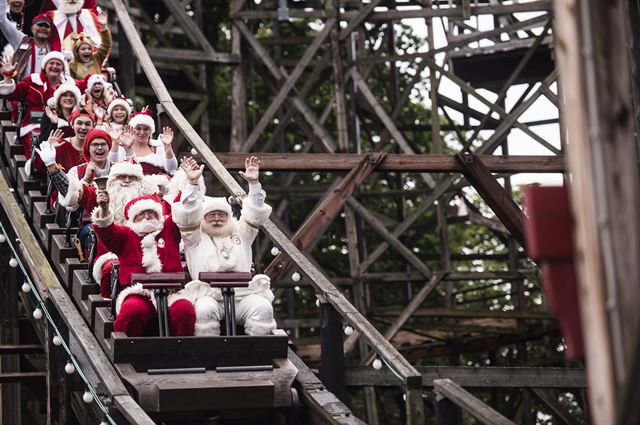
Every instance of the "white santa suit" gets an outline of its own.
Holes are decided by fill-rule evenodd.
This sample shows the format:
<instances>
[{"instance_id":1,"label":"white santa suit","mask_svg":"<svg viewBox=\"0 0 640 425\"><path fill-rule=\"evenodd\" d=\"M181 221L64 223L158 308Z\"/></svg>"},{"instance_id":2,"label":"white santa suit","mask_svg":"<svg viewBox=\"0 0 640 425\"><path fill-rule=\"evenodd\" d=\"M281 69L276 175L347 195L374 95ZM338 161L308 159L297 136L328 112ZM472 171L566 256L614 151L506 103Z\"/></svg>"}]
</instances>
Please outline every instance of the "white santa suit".
<instances>
[{"instance_id":1,"label":"white santa suit","mask_svg":"<svg viewBox=\"0 0 640 425\"><path fill-rule=\"evenodd\" d=\"M217 288L212 288L206 283L196 280L200 272L250 272L252 261L252 244L257 236L259 227L267 221L271 213L271 207L263 202L266 196L260 184L250 185L249 195L243 200L240 220L236 219L229 214L229 220L234 228L230 235L212 237L202 231L201 224L207 203L211 198L199 199L197 195L198 187L190 185L183 191L181 201L173 204L172 211L173 218L181 233L189 272L194 280L186 285L184 291L194 302L196 313L196 322L194 335L220 335L219 323L224 315L221 291ZM271 304L274 298L270 285L270 278L262 273L254 276L247 288L236 288L235 293L236 320L239 325L244 325L245 333L249 335L269 335L276 327Z\"/></svg>"}]
</instances>

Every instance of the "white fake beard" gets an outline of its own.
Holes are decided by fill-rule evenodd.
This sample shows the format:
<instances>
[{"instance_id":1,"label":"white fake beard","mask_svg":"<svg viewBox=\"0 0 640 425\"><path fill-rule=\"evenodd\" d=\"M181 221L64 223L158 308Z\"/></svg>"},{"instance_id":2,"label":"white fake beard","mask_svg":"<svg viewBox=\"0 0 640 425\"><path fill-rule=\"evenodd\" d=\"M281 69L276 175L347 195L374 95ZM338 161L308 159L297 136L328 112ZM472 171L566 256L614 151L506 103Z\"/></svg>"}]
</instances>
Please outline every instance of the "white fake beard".
<instances>
[{"instance_id":1,"label":"white fake beard","mask_svg":"<svg viewBox=\"0 0 640 425\"><path fill-rule=\"evenodd\" d=\"M84 0L79 0L74 4L70 4L67 0L63 0L59 3L58 7L58 11L66 15L72 15L77 13L81 10L84 3Z\"/></svg>"},{"instance_id":2,"label":"white fake beard","mask_svg":"<svg viewBox=\"0 0 640 425\"><path fill-rule=\"evenodd\" d=\"M148 234L162 230L163 226L163 220L158 219L154 219L150 220L146 219L136 223L132 221L127 225L139 236L143 236Z\"/></svg>"},{"instance_id":3,"label":"white fake beard","mask_svg":"<svg viewBox=\"0 0 640 425\"><path fill-rule=\"evenodd\" d=\"M210 224L203 220L201 223L201 228L204 233L211 237L229 236L234 233L237 227L235 219L229 218L226 223L222 226L214 226Z\"/></svg>"},{"instance_id":4,"label":"white fake beard","mask_svg":"<svg viewBox=\"0 0 640 425\"><path fill-rule=\"evenodd\" d=\"M134 182L126 186L116 179L112 179L107 181L107 188L110 198L110 203L111 209L114 214L114 219L117 224L125 224L126 220L124 216L124 208L128 202L140 196L146 195L145 187L140 181Z\"/></svg>"}]
</instances>

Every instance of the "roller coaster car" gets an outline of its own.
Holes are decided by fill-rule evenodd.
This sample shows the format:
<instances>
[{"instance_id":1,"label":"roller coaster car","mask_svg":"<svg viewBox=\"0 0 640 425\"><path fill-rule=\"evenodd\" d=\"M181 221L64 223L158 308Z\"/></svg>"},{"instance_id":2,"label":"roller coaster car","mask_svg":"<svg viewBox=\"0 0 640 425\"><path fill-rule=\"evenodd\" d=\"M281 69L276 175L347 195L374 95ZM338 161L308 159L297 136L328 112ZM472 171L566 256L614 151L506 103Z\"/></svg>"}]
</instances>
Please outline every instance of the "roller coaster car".
<instances>
[{"instance_id":1,"label":"roller coaster car","mask_svg":"<svg viewBox=\"0 0 640 425\"><path fill-rule=\"evenodd\" d=\"M277 329L272 335L259 336L241 335L177 337L170 336L152 337L127 337L124 333L113 332L109 343L111 360L141 407L155 418L164 420L194 418L204 418L223 411L228 414L252 416L252 412L262 412L266 409L283 408L293 411L300 409L297 394L292 385L298 372L296 368L288 358L288 337L285 331ZM132 280L156 291L160 316L163 304L158 302L163 296L157 292L175 289L177 280L185 278L183 273L132 275ZM217 273L208 277L217 282L224 282L227 287L233 282L247 278L237 274Z\"/></svg>"}]
</instances>

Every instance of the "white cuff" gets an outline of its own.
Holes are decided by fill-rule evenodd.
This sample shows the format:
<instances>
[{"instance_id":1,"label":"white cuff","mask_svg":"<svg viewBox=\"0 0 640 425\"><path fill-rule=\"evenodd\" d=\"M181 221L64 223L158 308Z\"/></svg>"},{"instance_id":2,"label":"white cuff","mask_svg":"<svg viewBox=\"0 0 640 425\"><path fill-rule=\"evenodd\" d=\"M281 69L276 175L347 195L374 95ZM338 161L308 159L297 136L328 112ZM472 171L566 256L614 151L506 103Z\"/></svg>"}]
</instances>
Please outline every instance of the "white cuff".
<instances>
[{"instance_id":1,"label":"white cuff","mask_svg":"<svg viewBox=\"0 0 640 425\"><path fill-rule=\"evenodd\" d=\"M114 220L113 215L110 210L106 217L98 217L98 212L101 212L101 207L97 206L93 211L91 215L91 218L94 225L99 228L105 228L112 224L113 224Z\"/></svg>"}]
</instances>

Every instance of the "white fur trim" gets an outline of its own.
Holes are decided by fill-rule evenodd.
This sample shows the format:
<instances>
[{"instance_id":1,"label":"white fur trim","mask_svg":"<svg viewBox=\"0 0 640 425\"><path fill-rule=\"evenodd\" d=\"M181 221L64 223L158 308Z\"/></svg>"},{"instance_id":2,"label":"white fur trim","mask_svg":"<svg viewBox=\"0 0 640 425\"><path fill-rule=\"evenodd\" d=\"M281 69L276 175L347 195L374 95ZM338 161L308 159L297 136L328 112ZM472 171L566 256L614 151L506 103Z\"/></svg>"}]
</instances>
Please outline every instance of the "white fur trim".
<instances>
[{"instance_id":1,"label":"white fur trim","mask_svg":"<svg viewBox=\"0 0 640 425\"><path fill-rule=\"evenodd\" d=\"M169 203L173 203L175 199L179 192L183 192L186 187L188 183L188 179L185 172L182 168L178 168L171 179L170 183L168 187L168 191L166 196L170 199ZM203 176L198 179L198 198L203 198L206 192L206 188Z\"/></svg>"},{"instance_id":2,"label":"white fur trim","mask_svg":"<svg viewBox=\"0 0 640 425\"><path fill-rule=\"evenodd\" d=\"M74 96L76 100L76 105L74 106L79 106L81 98L81 93L78 87L75 84L66 83L62 84L56 89L52 98L54 102L54 107L57 107L61 95L67 92L71 92Z\"/></svg>"},{"instance_id":3,"label":"white fur trim","mask_svg":"<svg viewBox=\"0 0 640 425\"><path fill-rule=\"evenodd\" d=\"M51 51L44 56L42 60L42 64L41 66L43 70L48 62L49 61L55 59L59 60L63 65L63 67L67 68L67 62L66 58L64 54L58 51Z\"/></svg>"},{"instance_id":4,"label":"white fur trim","mask_svg":"<svg viewBox=\"0 0 640 425\"><path fill-rule=\"evenodd\" d=\"M108 261L113 260L118 258L118 256L112 252L108 252L101 255L95 259L92 270L92 275L96 283L100 283L102 276L102 268Z\"/></svg>"},{"instance_id":5,"label":"white fur trim","mask_svg":"<svg viewBox=\"0 0 640 425\"><path fill-rule=\"evenodd\" d=\"M194 303L194 307L196 314L196 319L194 332L194 336L216 336L220 334L220 320L224 314L222 304L210 297L204 297L199 299Z\"/></svg>"},{"instance_id":6,"label":"white fur trim","mask_svg":"<svg viewBox=\"0 0 640 425\"><path fill-rule=\"evenodd\" d=\"M132 108L128 101L125 99L120 98L116 98L109 103L107 110L107 116L111 117L113 110L116 106L120 106L124 108L127 112L127 115L130 116L131 114Z\"/></svg>"},{"instance_id":7,"label":"white fur trim","mask_svg":"<svg viewBox=\"0 0 640 425\"><path fill-rule=\"evenodd\" d=\"M116 300L116 316L120 310L123 303L127 296L132 295L141 295L151 299L154 303L154 299L152 291L143 288L141 284L134 284L136 285L131 285L124 288L119 294Z\"/></svg>"},{"instance_id":8,"label":"white fur trim","mask_svg":"<svg viewBox=\"0 0 640 425\"><path fill-rule=\"evenodd\" d=\"M142 178L143 176L142 166L139 164L124 161L120 161L111 165L109 177L114 177L120 175L127 175Z\"/></svg>"},{"instance_id":9,"label":"white fur trim","mask_svg":"<svg viewBox=\"0 0 640 425\"><path fill-rule=\"evenodd\" d=\"M226 212L228 216L232 216L232 211L231 206L228 202L226 198L222 197L205 197L203 203L203 216L213 211L221 211Z\"/></svg>"},{"instance_id":10,"label":"white fur trim","mask_svg":"<svg viewBox=\"0 0 640 425\"><path fill-rule=\"evenodd\" d=\"M242 218L248 223L254 226L260 226L264 224L269 218L272 211L272 207L266 203L259 207L255 206L248 197L243 199L242 212L241 220Z\"/></svg>"},{"instance_id":11,"label":"white fur trim","mask_svg":"<svg viewBox=\"0 0 640 425\"><path fill-rule=\"evenodd\" d=\"M87 83L87 88L90 92L92 90L95 84L100 83L101 83L104 87L107 82L105 78L102 74L93 74L88 78Z\"/></svg>"},{"instance_id":12,"label":"white fur trim","mask_svg":"<svg viewBox=\"0 0 640 425\"><path fill-rule=\"evenodd\" d=\"M253 318L248 318L244 324L245 334L254 336L263 335L270 335L278 327L274 319L266 322L252 319Z\"/></svg>"},{"instance_id":13,"label":"white fur trim","mask_svg":"<svg viewBox=\"0 0 640 425\"><path fill-rule=\"evenodd\" d=\"M191 304L194 301L181 291L177 292L171 293L167 296L167 304L170 308L172 304L177 301L182 300L186 300L190 302Z\"/></svg>"},{"instance_id":14,"label":"white fur trim","mask_svg":"<svg viewBox=\"0 0 640 425\"><path fill-rule=\"evenodd\" d=\"M40 128L40 124L28 124L23 126L20 128L19 137L23 137L32 131Z\"/></svg>"},{"instance_id":15,"label":"white fur trim","mask_svg":"<svg viewBox=\"0 0 640 425\"><path fill-rule=\"evenodd\" d=\"M68 173L67 175L69 184L66 195L62 197L60 193L58 197L58 202L61 206L66 207L74 207L78 205L78 203L82 189L82 184L77 177Z\"/></svg>"},{"instance_id":16,"label":"white fur trim","mask_svg":"<svg viewBox=\"0 0 640 425\"><path fill-rule=\"evenodd\" d=\"M131 205L127 211L127 219L132 221L134 217L140 213L147 210L152 210L158 214L158 219L161 219L163 216L163 210L162 205L158 202L151 199L143 199L138 201Z\"/></svg>"},{"instance_id":17,"label":"white fur trim","mask_svg":"<svg viewBox=\"0 0 640 425\"><path fill-rule=\"evenodd\" d=\"M16 87L16 81L12 79L10 83L5 85L4 80L0 80L0 95L8 95L14 92Z\"/></svg>"},{"instance_id":18,"label":"white fur trim","mask_svg":"<svg viewBox=\"0 0 640 425\"><path fill-rule=\"evenodd\" d=\"M240 301L245 297L249 295L257 295L265 299L271 303L275 298L273 293L270 288L270 279L268 275L262 274L256 274L249 283L249 286L245 288L236 288L236 301Z\"/></svg>"},{"instance_id":19,"label":"white fur trim","mask_svg":"<svg viewBox=\"0 0 640 425\"><path fill-rule=\"evenodd\" d=\"M108 217L101 218L97 217L98 212L102 209L99 206L95 208L91 214L91 218L92 222L96 227L101 228L105 228L112 224L113 224L114 220L113 214L110 210L107 216Z\"/></svg>"},{"instance_id":20,"label":"white fur trim","mask_svg":"<svg viewBox=\"0 0 640 425\"><path fill-rule=\"evenodd\" d=\"M199 280L193 280L185 285L184 289L181 292L185 293L188 297L196 302L201 298L210 297L214 298L215 300L220 301L223 299L221 292L219 288L213 288L208 284Z\"/></svg>"},{"instance_id":21,"label":"white fur trim","mask_svg":"<svg viewBox=\"0 0 640 425\"><path fill-rule=\"evenodd\" d=\"M157 243L155 238L160 231L156 231L148 234L142 238L141 242L142 256L142 265L147 273L158 273L162 271L162 264L159 257L157 249Z\"/></svg>"},{"instance_id":22,"label":"white fur trim","mask_svg":"<svg viewBox=\"0 0 640 425\"><path fill-rule=\"evenodd\" d=\"M151 133L155 133L155 122L153 118L147 114L139 113L130 119L129 125L133 128L140 124L145 125L151 128Z\"/></svg>"}]
</instances>

